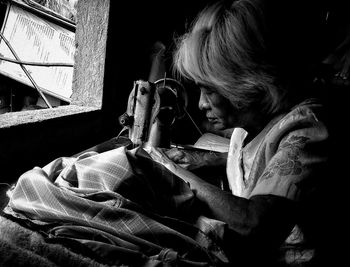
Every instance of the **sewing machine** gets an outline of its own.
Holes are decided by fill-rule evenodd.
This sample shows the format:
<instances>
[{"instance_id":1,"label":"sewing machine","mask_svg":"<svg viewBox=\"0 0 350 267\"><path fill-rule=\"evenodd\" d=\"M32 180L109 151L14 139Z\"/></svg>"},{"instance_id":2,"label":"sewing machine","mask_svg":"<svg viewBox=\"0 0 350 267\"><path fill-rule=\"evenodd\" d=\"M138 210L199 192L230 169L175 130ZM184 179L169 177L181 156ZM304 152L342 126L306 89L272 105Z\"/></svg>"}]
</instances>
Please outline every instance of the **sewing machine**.
<instances>
[{"instance_id":1,"label":"sewing machine","mask_svg":"<svg viewBox=\"0 0 350 267\"><path fill-rule=\"evenodd\" d=\"M187 100L187 96L184 86L178 81L171 78L163 78L154 82L139 80L135 81L129 97L126 112L119 117L119 124L129 131L129 138L134 145L138 145L145 144L160 147L170 147L170 128L176 119L182 118L186 112Z\"/></svg>"}]
</instances>

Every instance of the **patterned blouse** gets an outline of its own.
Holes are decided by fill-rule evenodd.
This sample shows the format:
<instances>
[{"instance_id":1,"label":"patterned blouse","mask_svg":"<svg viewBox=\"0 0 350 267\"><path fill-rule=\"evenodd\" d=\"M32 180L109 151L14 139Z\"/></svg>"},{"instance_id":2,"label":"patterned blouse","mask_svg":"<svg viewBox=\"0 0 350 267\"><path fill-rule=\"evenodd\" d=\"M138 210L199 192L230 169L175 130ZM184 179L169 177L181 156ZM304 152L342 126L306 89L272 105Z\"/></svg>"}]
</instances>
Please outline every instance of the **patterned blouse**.
<instances>
[{"instance_id":1,"label":"patterned blouse","mask_svg":"<svg viewBox=\"0 0 350 267\"><path fill-rule=\"evenodd\" d=\"M315 99L309 99L291 109L289 113L281 115L273 119L254 139L244 146L244 140L247 135L246 131L240 128L234 129L231 138L227 164L227 175L230 188L233 194L241 197L248 198L257 195L265 195L269 194L284 197L302 203L312 193L325 170L328 154L327 146L328 140L328 131L325 125L323 115L323 106ZM306 242L303 231L296 225L284 245L283 256L283 261L288 264L298 264L309 261L313 256L314 250L302 245Z\"/></svg>"}]
</instances>

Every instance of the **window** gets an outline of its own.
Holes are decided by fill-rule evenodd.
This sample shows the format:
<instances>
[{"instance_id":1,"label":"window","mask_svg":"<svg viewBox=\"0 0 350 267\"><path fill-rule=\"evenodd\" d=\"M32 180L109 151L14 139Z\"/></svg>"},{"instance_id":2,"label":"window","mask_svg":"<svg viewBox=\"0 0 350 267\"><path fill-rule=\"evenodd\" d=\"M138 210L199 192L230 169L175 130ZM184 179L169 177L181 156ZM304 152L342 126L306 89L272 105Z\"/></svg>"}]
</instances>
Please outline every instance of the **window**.
<instances>
[{"instance_id":1,"label":"window","mask_svg":"<svg viewBox=\"0 0 350 267\"><path fill-rule=\"evenodd\" d=\"M21 110L48 108L70 103L70 98L72 94L72 86L75 46L75 25L72 20L66 19L59 14L55 16L51 15L52 11L33 2L34 7L17 1L9 1L3 7L3 20L0 39L0 74L21 83L17 84L2 77L2 113ZM10 88L4 88L6 84L10 84Z\"/></svg>"},{"instance_id":2,"label":"window","mask_svg":"<svg viewBox=\"0 0 350 267\"><path fill-rule=\"evenodd\" d=\"M0 43L0 127L9 127L23 123L29 123L66 115L95 110L101 107L101 100L98 105L82 98L86 95L75 94L75 98L80 100L73 101L73 85L74 59L76 51L75 35L77 14L77 0L24 1L18 0L11 0L0 4L0 19L2 23ZM18 112L20 111L36 111L34 112ZM60 106L59 110L53 109Z\"/></svg>"}]
</instances>

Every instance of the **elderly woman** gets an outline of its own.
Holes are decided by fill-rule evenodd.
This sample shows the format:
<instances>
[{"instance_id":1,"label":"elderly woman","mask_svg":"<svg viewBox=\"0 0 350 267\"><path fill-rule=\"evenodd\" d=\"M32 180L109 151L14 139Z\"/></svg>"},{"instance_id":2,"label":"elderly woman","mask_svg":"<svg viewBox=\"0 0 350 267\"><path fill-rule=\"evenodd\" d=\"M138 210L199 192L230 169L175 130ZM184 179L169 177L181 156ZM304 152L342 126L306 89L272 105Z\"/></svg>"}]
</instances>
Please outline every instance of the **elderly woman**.
<instances>
[{"instance_id":1,"label":"elderly woman","mask_svg":"<svg viewBox=\"0 0 350 267\"><path fill-rule=\"evenodd\" d=\"M244 262L262 263L266 260L283 265L303 266L312 262L316 255L314 233L318 224L315 214L317 210L313 205L327 165L327 153L328 133L322 104L312 96L309 67L321 56L318 50L319 46L313 46L318 40L318 23L317 12L312 12L305 6L300 7L291 1L238 0L217 2L200 13L189 32L180 38L174 57L175 70L184 78L200 87L199 108L203 111L215 130L233 129L226 166L229 191L225 191L200 178L185 173L181 177L187 181L199 200L206 215L227 223L231 231L241 237L239 247ZM218 161L206 156L203 160L184 151L172 149L165 152L176 163L185 163L192 169ZM238 249L232 238L232 258L239 259ZM174 170L181 172L177 166L171 166Z\"/></svg>"},{"instance_id":2,"label":"elderly woman","mask_svg":"<svg viewBox=\"0 0 350 267\"><path fill-rule=\"evenodd\" d=\"M166 149L141 146L131 150L121 147L101 153L90 151L75 157L61 157L42 167L36 167L23 174L9 193L9 203L4 209L4 213L34 224L54 241L80 246L100 262L111 265L139 266L310 266L317 263L324 222L322 199L323 178L327 173L329 136L322 104L312 96L310 66L322 57L318 39L319 21L316 6L308 7L289 0L240 0L217 2L200 13L189 32L180 38L174 57L174 67L180 75L200 88L199 108L206 113L208 120L216 131L233 130L226 159L210 154L200 158L176 149ZM228 189L223 189L182 167L190 169L216 163L226 166Z\"/></svg>"}]
</instances>

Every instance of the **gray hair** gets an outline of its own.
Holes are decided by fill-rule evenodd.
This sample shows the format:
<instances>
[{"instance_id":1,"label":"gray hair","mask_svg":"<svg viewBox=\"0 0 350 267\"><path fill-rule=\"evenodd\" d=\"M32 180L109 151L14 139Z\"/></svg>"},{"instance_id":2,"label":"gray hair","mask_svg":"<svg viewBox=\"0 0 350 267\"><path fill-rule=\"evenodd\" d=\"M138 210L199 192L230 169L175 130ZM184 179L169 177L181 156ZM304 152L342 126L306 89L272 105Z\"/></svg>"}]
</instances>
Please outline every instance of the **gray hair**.
<instances>
[{"instance_id":1,"label":"gray hair","mask_svg":"<svg viewBox=\"0 0 350 267\"><path fill-rule=\"evenodd\" d=\"M234 107L241 110L255 108L267 114L272 114L284 108L286 95L288 90L281 74L281 69L275 60L282 54L273 54L277 43L271 44L271 33L267 27L267 15L263 5L267 1L243 0L237 1L221 1L209 6L202 11L192 25L190 31L177 40L177 48L174 54L174 66L175 72L186 79L192 80L202 86L210 88L230 100ZM281 53L289 53L284 46Z\"/></svg>"}]
</instances>

